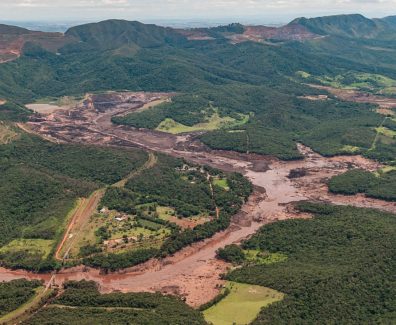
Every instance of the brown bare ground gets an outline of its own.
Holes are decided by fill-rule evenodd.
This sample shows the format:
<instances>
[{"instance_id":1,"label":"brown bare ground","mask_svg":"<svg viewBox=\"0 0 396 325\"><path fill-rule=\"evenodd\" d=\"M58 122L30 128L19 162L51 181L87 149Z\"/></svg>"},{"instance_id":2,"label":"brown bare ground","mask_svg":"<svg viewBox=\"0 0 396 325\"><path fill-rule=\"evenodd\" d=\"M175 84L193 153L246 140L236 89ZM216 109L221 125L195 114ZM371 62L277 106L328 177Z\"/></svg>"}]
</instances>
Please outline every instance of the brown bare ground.
<instances>
[{"instance_id":1,"label":"brown bare ground","mask_svg":"<svg viewBox=\"0 0 396 325\"><path fill-rule=\"evenodd\" d=\"M334 88L329 86L325 86L317 85L310 84L311 87L319 89L325 90L337 97L343 100L348 101L364 103L369 103L376 104L383 108L389 109L396 108L396 98L390 98L378 96L367 93L360 92L355 90L350 90Z\"/></svg>"},{"instance_id":2,"label":"brown bare ground","mask_svg":"<svg viewBox=\"0 0 396 325\"><path fill-rule=\"evenodd\" d=\"M390 109L384 108L380 108L376 110L377 112L378 113L382 115L389 116L396 116L395 111L394 111Z\"/></svg>"},{"instance_id":3,"label":"brown bare ground","mask_svg":"<svg viewBox=\"0 0 396 325\"><path fill-rule=\"evenodd\" d=\"M183 229L191 229L197 226L198 225L203 224L210 221L211 220L209 217L191 218L179 218L175 216L170 216L167 220L170 222L174 223Z\"/></svg>"},{"instance_id":4,"label":"brown bare ground","mask_svg":"<svg viewBox=\"0 0 396 325\"><path fill-rule=\"evenodd\" d=\"M72 106L59 106L52 104L29 104L25 105L27 108L37 113L44 114L51 114L58 110L67 110L72 108Z\"/></svg>"}]
</instances>

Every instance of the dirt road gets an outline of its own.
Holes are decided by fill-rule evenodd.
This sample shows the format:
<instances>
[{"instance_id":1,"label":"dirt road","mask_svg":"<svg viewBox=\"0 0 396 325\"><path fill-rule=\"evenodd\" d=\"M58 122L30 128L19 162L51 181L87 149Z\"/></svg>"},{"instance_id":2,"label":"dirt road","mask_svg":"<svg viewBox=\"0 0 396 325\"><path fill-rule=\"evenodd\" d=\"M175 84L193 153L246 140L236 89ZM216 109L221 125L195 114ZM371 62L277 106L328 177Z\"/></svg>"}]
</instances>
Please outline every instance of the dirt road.
<instances>
[{"instance_id":1,"label":"dirt road","mask_svg":"<svg viewBox=\"0 0 396 325\"><path fill-rule=\"evenodd\" d=\"M62 240L58 246L55 255L55 259L61 261L66 260L71 249L73 245L76 241L78 239L80 231L84 228L84 224L88 222L90 217L94 214L101 199L104 194L105 190L101 189L94 192L89 198L85 198L81 199L73 215L65 233Z\"/></svg>"}]
</instances>

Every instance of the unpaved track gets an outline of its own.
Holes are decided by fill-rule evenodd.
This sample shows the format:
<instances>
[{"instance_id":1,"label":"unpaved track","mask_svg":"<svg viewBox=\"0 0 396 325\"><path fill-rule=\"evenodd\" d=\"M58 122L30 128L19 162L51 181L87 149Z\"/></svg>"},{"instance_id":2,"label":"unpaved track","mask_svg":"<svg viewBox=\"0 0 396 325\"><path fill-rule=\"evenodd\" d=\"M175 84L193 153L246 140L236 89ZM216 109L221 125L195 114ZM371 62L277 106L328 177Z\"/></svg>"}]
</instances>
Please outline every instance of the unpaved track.
<instances>
[{"instance_id":1,"label":"unpaved track","mask_svg":"<svg viewBox=\"0 0 396 325\"><path fill-rule=\"evenodd\" d=\"M55 254L55 259L61 261L66 260L69 252L76 240L79 236L79 232L84 229L84 224L88 222L90 217L94 214L101 199L104 194L105 189L101 189L94 192L88 199L84 198L79 202L79 205L75 211L60 244L59 244Z\"/></svg>"},{"instance_id":2,"label":"unpaved track","mask_svg":"<svg viewBox=\"0 0 396 325\"><path fill-rule=\"evenodd\" d=\"M151 152L149 152L149 156L147 162L146 160L145 164L135 171L131 172L130 174L120 181L114 184L113 186L116 187L124 187L129 180L135 177L140 175L142 172L155 166L157 162L157 158L155 154Z\"/></svg>"},{"instance_id":3,"label":"unpaved track","mask_svg":"<svg viewBox=\"0 0 396 325\"><path fill-rule=\"evenodd\" d=\"M80 238L81 233L85 228L90 218L97 210L97 208L106 190L105 187L94 192L88 199L82 198L74 212L70 222L67 228L62 240L58 246L55 255L55 259L59 261L69 260L68 255L73 246ZM157 158L154 153L150 152L147 160L144 165L135 171L132 172L123 179L112 186L117 187L124 187L127 182L132 178L137 176L145 170L153 167L157 162Z\"/></svg>"},{"instance_id":4,"label":"unpaved track","mask_svg":"<svg viewBox=\"0 0 396 325\"><path fill-rule=\"evenodd\" d=\"M351 166L373 171L382 166L377 163L358 156L325 158L300 145L299 150L305 155L304 161L284 162L271 158L254 155L247 155L208 150L189 135L174 136L152 131L144 131L110 124L111 113L98 116L89 111L80 122L61 116L54 123L50 121L28 124L36 132L69 142L86 142L94 144L142 148L162 152L200 164L205 164L228 171L236 171L244 173L255 186L255 191L240 213L233 218L232 225L226 230L205 241L186 248L172 256L160 261L150 261L137 267L113 274L103 275L97 270L80 267L59 272L56 276L55 282L59 284L66 280L77 280L81 279L94 280L100 283L102 292L117 290L125 292L132 291L160 291L166 293L174 293L183 296L190 305L197 306L210 300L218 293L218 285L223 283L219 276L231 266L215 259L215 252L219 248L232 243L237 243L255 233L262 225L279 220L294 218L306 218L311 216L297 213L291 208L290 203L306 199L380 209L396 213L396 203L368 199L362 196L336 196L328 193L326 183L328 178L344 172ZM38 277L26 272L0 269L0 281L20 277ZM287 177L292 169L306 168L308 172L307 176L292 180ZM93 117L95 124L91 123ZM47 276L42 277L48 280Z\"/></svg>"}]
</instances>

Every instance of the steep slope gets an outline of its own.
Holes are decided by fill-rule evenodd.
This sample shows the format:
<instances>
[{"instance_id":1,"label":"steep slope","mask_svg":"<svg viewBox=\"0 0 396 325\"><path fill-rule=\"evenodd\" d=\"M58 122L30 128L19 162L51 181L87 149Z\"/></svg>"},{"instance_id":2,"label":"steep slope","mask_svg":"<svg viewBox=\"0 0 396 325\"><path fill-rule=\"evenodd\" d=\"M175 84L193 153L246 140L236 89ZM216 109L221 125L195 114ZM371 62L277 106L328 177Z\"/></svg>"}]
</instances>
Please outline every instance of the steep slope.
<instances>
[{"instance_id":1,"label":"steep slope","mask_svg":"<svg viewBox=\"0 0 396 325\"><path fill-rule=\"evenodd\" d=\"M74 41L71 37L66 37L61 33L48 33L33 31L18 27L0 24L0 63L2 63L13 60L19 57L23 50L24 46L28 43L36 44L48 51L55 52L66 44Z\"/></svg>"}]
</instances>

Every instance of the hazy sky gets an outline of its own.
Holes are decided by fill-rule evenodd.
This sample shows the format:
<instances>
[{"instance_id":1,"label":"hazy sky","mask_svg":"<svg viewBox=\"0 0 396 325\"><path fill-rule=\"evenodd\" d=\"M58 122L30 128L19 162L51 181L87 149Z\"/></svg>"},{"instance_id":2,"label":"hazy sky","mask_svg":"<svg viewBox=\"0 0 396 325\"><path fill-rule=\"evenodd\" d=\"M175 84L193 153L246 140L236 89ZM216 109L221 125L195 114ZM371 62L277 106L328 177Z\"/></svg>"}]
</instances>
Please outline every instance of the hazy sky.
<instances>
[{"instance_id":1,"label":"hazy sky","mask_svg":"<svg viewBox=\"0 0 396 325\"><path fill-rule=\"evenodd\" d=\"M396 0L0 0L0 20L19 20L36 21L45 20L74 21L78 20L87 21L115 18L134 20L179 19L195 19L199 20L212 19L230 19L234 21L244 21L261 19L265 22L284 22L299 16L313 16L343 13L361 13L369 17L379 17L391 15L396 15Z\"/></svg>"}]
</instances>

